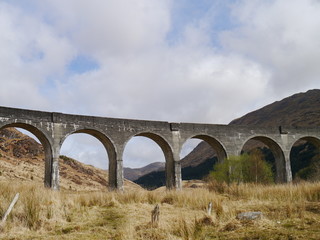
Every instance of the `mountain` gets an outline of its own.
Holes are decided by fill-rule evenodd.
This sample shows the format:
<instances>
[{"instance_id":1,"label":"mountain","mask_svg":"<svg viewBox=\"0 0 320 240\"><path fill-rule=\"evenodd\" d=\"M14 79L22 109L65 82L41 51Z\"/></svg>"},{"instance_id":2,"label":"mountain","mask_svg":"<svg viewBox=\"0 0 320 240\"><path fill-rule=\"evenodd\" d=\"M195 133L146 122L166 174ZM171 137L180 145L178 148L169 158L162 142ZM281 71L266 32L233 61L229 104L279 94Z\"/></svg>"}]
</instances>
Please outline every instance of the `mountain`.
<instances>
[{"instance_id":1,"label":"mountain","mask_svg":"<svg viewBox=\"0 0 320 240\"><path fill-rule=\"evenodd\" d=\"M320 89L315 89L302 93L295 94L280 101L275 102L255 111L251 112L240 118L234 120L229 123L231 125L242 125L285 126L299 126L303 127L310 126L320 126ZM211 146L204 142L201 142L197 147L184 158L181 160L182 170L182 180L195 179L201 179L206 176L213 167L214 163L217 161L215 153ZM292 171L294 176L302 169L308 168L312 161L310 160L317 156L316 149L310 143L303 143L293 149ZM164 171L158 171L150 173L139 178L135 182L145 187L150 188L157 187L164 183ZM252 140L248 145L246 143L247 150L253 147L260 147L264 153L266 160L272 163L274 160L270 150L260 143Z\"/></svg>"},{"instance_id":2,"label":"mountain","mask_svg":"<svg viewBox=\"0 0 320 240\"><path fill-rule=\"evenodd\" d=\"M193 151L182 160L182 167L184 170L184 174L186 170L187 171L191 173L186 174L187 179L192 179L195 177L193 176L187 177L192 173L190 172L199 172L192 169L197 166L203 162L204 160L213 158L215 157L215 153L211 151L211 149L208 144L205 142L201 142ZM153 172L159 172L164 171L165 166L165 162L155 162L141 168L124 168L124 177L129 180L134 181ZM208 146L204 146L204 145L208 145ZM144 180L142 181L146 181L148 180Z\"/></svg>"},{"instance_id":3,"label":"mountain","mask_svg":"<svg viewBox=\"0 0 320 240\"><path fill-rule=\"evenodd\" d=\"M0 130L0 181L16 181L43 182L44 176L44 154L42 145L35 141L35 140L13 128L8 128ZM60 181L60 186L62 189L75 190L103 190L107 189L108 183L108 173L104 170L99 169L92 166L81 163L71 158L65 156L61 156L59 161ZM141 187L131 181L125 180L125 188L132 188L136 189Z\"/></svg>"},{"instance_id":4,"label":"mountain","mask_svg":"<svg viewBox=\"0 0 320 240\"><path fill-rule=\"evenodd\" d=\"M230 122L230 125L255 125L274 126L278 126L282 125L287 126L299 126L303 127L310 126L320 126L320 89L313 89L315 90L310 90L304 93L295 94L280 101L277 101L262 108L258 110L251 112L240 118L234 120Z\"/></svg>"},{"instance_id":5,"label":"mountain","mask_svg":"<svg viewBox=\"0 0 320 240\"><path fill-rule=\"evenodd\" d=\"M152 163L144 167L140 168L124 168L124 177L129 180L133 181L136 180L142 176L155 171L163 171L165 167L165 163L163 162L154 162L156 163Z\"/></svg>"},{"instance_id":6,"label":"mountain","mask_svg":"<svg viewBox=\"0 0 320 240\"><path fill-rule=\"evenodd\" d=\"M213 165L217 162L216 154L209 145L205 142L201 142L201 143L197 145L195 149L191 151L188 155L181 160L182 174L182 179L185 180L201 179L205 176L208 175L210 170L212 170ZM143 187L151 190L165 185L165 171L161 169L157 169L154 171L144 175L133 181Z\"/></svg>"}]
</instances>

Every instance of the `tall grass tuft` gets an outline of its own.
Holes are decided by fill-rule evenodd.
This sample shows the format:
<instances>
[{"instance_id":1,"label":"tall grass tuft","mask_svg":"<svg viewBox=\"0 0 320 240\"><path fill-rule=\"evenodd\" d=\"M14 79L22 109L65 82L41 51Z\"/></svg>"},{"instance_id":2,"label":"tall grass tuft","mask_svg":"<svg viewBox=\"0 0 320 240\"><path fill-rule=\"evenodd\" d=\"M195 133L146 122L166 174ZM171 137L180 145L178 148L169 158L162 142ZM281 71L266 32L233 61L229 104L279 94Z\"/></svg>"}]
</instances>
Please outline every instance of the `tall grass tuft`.
<instances>
[{"instance_id":1,"label":"tall grass tuft","mask_svg":"<svg viewBox=\"0 0 320 240\"><path fill-rule=\"evenodd\" d=\"M194 239L195 229L195 223L193 222L187 222L184 217L181 216L178 220L177 218L177 223L176 230L178 234L177 235L181 237L181 238L185 240Z\"/></svg>"},{"instance_id":2,"label":"tall grass tuft","mask_svg":"<svg viewBox=\"0 0 320 240\"><path fill-rule=\"evenodd\" d=\"M23 204L24 214L27 227L33 230L37 229L40 225L40 221L41 203L41 199L39 193L39 192L35 190L37 189L34 187L30 189L28 194L25 194L23 200L22 198Z\"/></svg>"}]
</instances>

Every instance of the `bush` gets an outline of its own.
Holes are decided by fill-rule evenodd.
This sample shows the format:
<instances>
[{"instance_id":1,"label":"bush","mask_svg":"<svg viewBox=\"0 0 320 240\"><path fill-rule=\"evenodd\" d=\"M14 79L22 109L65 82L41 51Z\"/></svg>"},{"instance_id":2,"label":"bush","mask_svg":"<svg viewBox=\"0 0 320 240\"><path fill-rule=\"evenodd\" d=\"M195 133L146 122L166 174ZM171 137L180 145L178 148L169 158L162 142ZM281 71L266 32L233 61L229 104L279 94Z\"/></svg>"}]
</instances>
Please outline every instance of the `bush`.
<instances>
[{"instance_id":1,"label":"bush","mask_svg":"<svg viewBox=\"0 0 320 240\"><path fill-rule=\"evenodd\" d=\"M239 156L231 156L220 163L216 164L213 171L210 173L210 177L214 179L219 182L225 182L229 185L234 182L239 183L243 182L246 183L254 182L257 183L261 183L265 184L274 182L273 177L272 166L262 159L264 158L259 150L258 151L254 151L250 154L243 154Z\"/></svg>"}]
</instances>

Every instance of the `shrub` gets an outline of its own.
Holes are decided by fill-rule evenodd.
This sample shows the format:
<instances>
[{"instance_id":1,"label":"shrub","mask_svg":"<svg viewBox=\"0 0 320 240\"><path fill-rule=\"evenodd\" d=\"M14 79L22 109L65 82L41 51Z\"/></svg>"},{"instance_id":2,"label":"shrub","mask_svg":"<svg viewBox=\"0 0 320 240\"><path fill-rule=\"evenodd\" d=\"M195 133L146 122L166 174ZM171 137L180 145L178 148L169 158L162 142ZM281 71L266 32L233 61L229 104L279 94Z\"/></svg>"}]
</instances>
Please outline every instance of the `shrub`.
<instances>
[{"instance_id":1,"label":"shrub","mask_svg":"<svg viewBox=\"0 0 320 240\"><path fill-rule=\"evenodd\" d=\"M225 182L229 185L234 182L239 183L243 182L248 183L252 182L259 183L264 183L264 184L273 182L273 177L272 166L263 160L263 156L259 150L251 152L253 153L249 154L243 154L239 156L231 156L222 162L217 164L212 172L210 172L210 177L214 179L219 182Z\"/></svg>"}]
</instances>

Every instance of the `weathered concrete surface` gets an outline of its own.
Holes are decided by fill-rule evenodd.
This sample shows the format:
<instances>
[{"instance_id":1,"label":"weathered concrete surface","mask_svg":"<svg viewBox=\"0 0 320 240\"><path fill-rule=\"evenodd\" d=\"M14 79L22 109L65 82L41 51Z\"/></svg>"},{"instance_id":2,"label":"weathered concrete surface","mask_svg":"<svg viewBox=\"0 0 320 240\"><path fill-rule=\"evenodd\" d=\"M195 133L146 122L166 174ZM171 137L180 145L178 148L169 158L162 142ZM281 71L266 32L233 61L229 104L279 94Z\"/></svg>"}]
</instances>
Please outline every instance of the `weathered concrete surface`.
<instances>
[{"instance_id":1,"label":"weathered concrete surface","mask_svg":"<svg viewBox=\"0 0 320 240\"><path fill-rule=\"evenodd\" d=\"M0 107L0 128L13 127L19 127L27 130L34 134L43 145L45 153L45 162L44 185L53 189L59 189L59 158L61 145L69 135L77 133L85 133L96 137L104 146L108 154L109 164L109 188L121 190L123 186L123 152L128 141L135 136L143 136L151 139L157 143L164 153L166 164L165 170L166 174L166 184L167 188L181 189L181 177L180 152L183 145L188 139L195 138L202 139L211 145L217 153L220 161L231 155L239 155L245 143L251 139L262 141L269 147L275 156L277 173L275 178L279 182L290 182L292 178L290 160L290 151L295 142L301 139L309 140L320 148L320 127L310 128L287 128L283 125L280 130L278 126L265 128L254 126L237 126L188 123L171 123L167 122L121 119L54 113L20 109Z\"/></svg>"}]
</instances>

